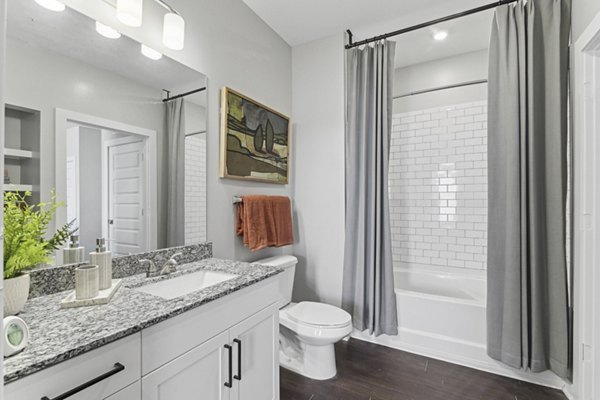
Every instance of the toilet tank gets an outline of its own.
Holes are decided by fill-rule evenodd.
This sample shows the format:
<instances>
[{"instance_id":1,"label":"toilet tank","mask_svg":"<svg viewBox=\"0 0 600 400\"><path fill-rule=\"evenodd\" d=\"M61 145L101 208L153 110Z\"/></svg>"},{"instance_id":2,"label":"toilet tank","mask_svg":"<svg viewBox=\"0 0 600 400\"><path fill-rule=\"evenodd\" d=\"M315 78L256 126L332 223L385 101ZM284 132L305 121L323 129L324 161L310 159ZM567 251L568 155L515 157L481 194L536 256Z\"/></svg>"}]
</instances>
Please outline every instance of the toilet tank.
<instances>
[{"instance_id":1,"label":"toilet tank","mask_svg":"<svg viewBox=\"0 0 600 400\"><path fill-rule=\"evenodd\" d=\"M296 265L298 261L296 257L289 255L284 255L282 256L278 256L262 259L254 262L256 263L264 265L282 268L283 272L278 275L279 281L279 287L282 299L280 300L279 309L290 303L292 298L293 285Z\"/></svg>"}]
</instances>

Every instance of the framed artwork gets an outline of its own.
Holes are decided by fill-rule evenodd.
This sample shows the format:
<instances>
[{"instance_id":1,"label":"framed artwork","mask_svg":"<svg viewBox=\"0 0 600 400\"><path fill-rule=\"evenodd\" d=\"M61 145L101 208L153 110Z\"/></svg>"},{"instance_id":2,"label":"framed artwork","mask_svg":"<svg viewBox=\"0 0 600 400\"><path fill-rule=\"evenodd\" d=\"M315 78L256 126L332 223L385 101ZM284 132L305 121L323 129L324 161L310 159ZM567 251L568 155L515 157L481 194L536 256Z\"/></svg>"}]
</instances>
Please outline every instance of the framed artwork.
<instances>
[{"instance_id":1,"label":"framed artwork","mask_svg":"<svg viewBox=\"0 0 600 400\"><path fill-rule=\"evenodd\" d=\"M243 179L270 183L287 184L289 175L290 135L290 118L246 96L224 86L221 95L221 178Z\"/></svg>"}]
</instances>

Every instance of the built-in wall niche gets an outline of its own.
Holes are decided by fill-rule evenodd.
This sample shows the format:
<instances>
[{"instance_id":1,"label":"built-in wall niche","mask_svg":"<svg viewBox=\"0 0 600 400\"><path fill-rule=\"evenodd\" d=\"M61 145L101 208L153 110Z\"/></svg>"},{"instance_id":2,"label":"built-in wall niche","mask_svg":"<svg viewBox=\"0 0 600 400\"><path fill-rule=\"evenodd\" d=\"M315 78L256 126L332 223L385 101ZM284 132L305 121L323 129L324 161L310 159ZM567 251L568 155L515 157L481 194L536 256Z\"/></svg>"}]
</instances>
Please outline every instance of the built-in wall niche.
<instances>
[{"instance_id":1,"label":"built-in wall niche","mask_svg":"<svg viewBox=\"0 0 600 400\"><path fill-rule=\"evenodd\" d=\"M40 111L14 105L7 105L5 107L5 132L4 155L5 168L4 172L4 191L32 191L31 202L39 202L40 166Z\"/></svg>"}]
</instances>

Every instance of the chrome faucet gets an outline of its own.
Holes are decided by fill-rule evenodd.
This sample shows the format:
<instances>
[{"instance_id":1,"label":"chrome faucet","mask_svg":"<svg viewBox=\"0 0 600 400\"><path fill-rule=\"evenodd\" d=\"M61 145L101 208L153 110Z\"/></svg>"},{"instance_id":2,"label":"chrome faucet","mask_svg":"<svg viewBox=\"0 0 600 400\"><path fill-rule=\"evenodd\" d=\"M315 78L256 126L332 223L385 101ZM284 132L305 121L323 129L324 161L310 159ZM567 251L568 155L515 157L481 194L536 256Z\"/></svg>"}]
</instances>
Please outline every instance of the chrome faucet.
<instances>
[{"instance_id":1,"label":"chrome faucet","mask_svg":"<svg viewBox=\"0 0 600 400\"><path fill-rule=\"evenodd\" d=\"M169 274L176 271L176 268L178 264L175 258L180 256L183 254L181 253L177 253L173 255L172 255L170 259L164 264L162 270L161 269L161 274Z\"/></svg>"},{"instance_id":2,"label":"chrome faucet","mask_svg":"<svg viewBox=\"0 0 600 400\"><path fill-rule=\"evenodd\" d=\"M155 263L151 260L145 259L141 259L140 262L143 265L148 265L148 267L146 271L146 278L153 277L160 275L160 272L157 267Z\"/></svg>"},{"instance_id":3,"label":"chrome faucet","mask_svg":"<svg viewBox=\"0 0 600 400\"><path fill-rule=\"evenodd\" d=\"M146 272L146 276L147 278L165 275L175 272L178 264L175 258L181 256L183 253L176 253L167 261L160 270L152 260L144 259L140 260L141 265L147 264L148 268Z\"/></svg>"}]
</instances>

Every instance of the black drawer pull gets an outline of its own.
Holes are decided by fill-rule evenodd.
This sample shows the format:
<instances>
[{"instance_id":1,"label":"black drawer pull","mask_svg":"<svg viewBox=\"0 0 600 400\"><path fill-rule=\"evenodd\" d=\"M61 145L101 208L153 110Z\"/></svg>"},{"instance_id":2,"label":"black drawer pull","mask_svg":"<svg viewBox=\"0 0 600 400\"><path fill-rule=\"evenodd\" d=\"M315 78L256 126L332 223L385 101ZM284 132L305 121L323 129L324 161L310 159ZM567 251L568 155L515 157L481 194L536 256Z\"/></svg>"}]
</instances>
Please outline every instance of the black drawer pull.
<instances>
[{"instance_id":1,"label":"black drawer pull","mask_svg":"<svg viewBox=\"0 0 600 400\"><path fill-rule=\"evenodd\" d=\"M52 398L45 396L40 399L42 400L63 400L92 386L120 372L125 370L125 366L119 363L115 363L113 369L103 374L68 391L56 397Z\"/></svg>"},{"instance_id":2,"label":"black drawer pull","mask_svg":"<svg viewBox=\"0 0 600 400\"><path fill-rule=\"evenodd\" d=\"M227 344L223 346L228 350L228 381L224 383L225 387L232 388L232 346L231 346Z\"/></svg>"},{"instance_id":3,"label":"black drawer pull","mask_svg":"<svg viewBox=\"0 0 600 400\"><path fill-rule=\"evenodd\" d=\"M240 381L242 380L242 343L240 339L236 339L232 340L238 345L238 360L237 358L238 366L238 371L237 375L234 375L234 379L236 379Z\"/></svg>"}]
</instances>

